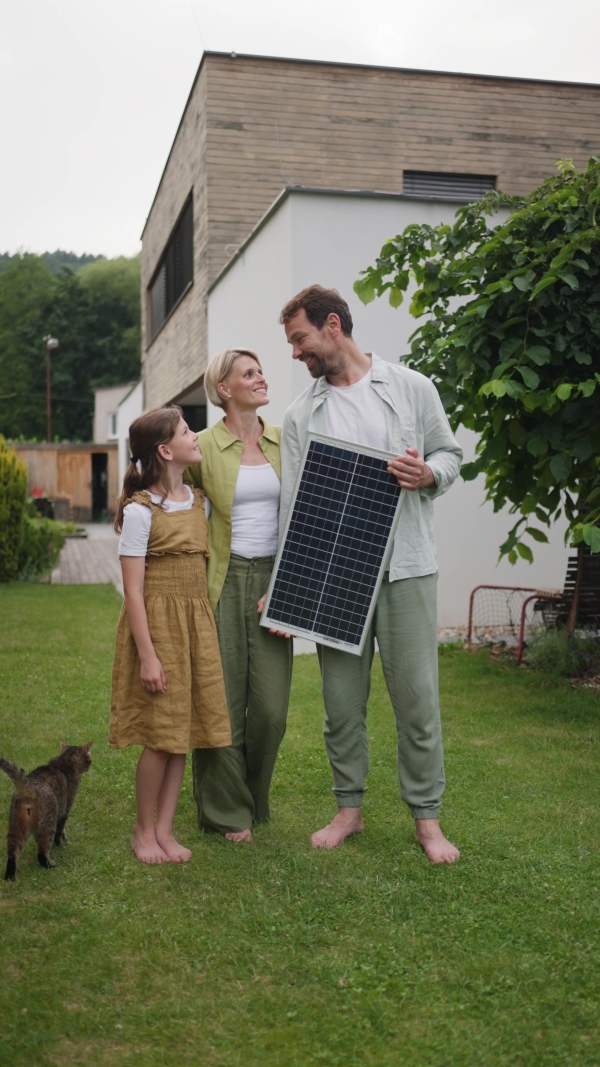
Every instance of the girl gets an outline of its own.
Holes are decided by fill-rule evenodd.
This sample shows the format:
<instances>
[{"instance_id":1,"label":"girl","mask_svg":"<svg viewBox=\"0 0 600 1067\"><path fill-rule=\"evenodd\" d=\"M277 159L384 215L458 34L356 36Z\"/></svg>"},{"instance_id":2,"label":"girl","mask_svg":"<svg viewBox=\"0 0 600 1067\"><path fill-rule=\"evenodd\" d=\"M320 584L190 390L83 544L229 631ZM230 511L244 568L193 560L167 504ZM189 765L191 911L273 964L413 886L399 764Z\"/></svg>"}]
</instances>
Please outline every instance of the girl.
<instances>
[{"instance_id":1,"label":"girl","mask_svg":"<svg viewBox=\"0 0 600 1067\"><path fill-rule=\"evenodd\" d=\"M118 626L113 674L109 741L113 748L144 745L136 771L137 820L131 842L136 857L144 863L186 862L192 854L173 837L173 821L184 772L187 751L231 745L231 734L214 621L206 591L207 524L203 493L184 484L182 474L189 464L201 461L196 434L190 431L179 407L173 406L146 411L129 428L131 458L119 500L115 528L121 535L119 546L125 598Z\"/></svg>"},{"instance_id":2,"label":"girl","mask_svg":"<svg viewBox=\"0 0 600 1067\"><path fill-rule=\"evenodd\" d=\"M233 739L232 746L211 752L195 749L192 759L194 787L200 828L221 832L230 841L251 843L253 824L267 821L270 815L269 793L277 754L285 731L291 680L293 650L291 641L283 641L258 625L257 601L266 594L277 548L281 469L279 444L281 432L258 415L269 402L267 385L257 353L242 348L226 350L212 359L205 373L204 386L211 403L224 409L224 418L199 436L205 461L191 465L189 476L192 483L203 488L210 500L208 591L217 626Z\"/></svg>"}]
</instances>

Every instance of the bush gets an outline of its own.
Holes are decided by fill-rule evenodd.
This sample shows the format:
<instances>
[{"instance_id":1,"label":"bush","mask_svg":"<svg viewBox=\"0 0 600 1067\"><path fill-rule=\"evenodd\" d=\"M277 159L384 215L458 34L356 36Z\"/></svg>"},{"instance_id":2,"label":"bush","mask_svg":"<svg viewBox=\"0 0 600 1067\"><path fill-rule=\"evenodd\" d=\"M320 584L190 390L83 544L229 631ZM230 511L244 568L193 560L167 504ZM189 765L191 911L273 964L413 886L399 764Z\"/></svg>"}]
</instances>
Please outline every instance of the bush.
<instances>
[{"instance_id":1,"label":"bush","mask_svg":"<svg viewBox=\"0 0 600 1067\"><path fill-rule=\"evenodd\" d=\"M570 635L562 628L538 635L527 648L526 658L529 665L554 677L594 677L600 674L600 634L582 631L578 631Z\"/></svg>"},{"instance_id":2,"label":"bush","mask_svg":"<svg viewBox=\"0 0 600 1067\"><path fill-rule=\"evenodd\" d=\"M28 478L27 468L7 446L4 437L0 435L0 582L10 581L15 577L19 569L19 554L25 519L25 507L27 498Z\"/></svg>"},{"instance_id":3,"label":"bush","mask_svg":"<svg viewBox=\"0 0 600 1067\"><path fill-rule=\"evenodd\" d=\"M66 532L64 524L45 518L34 518L24 515L23 532L18 560L18 579L26 581L35 580L49 573L57 564L61 550L65 542Z\"/></svg>"}]
</instances>

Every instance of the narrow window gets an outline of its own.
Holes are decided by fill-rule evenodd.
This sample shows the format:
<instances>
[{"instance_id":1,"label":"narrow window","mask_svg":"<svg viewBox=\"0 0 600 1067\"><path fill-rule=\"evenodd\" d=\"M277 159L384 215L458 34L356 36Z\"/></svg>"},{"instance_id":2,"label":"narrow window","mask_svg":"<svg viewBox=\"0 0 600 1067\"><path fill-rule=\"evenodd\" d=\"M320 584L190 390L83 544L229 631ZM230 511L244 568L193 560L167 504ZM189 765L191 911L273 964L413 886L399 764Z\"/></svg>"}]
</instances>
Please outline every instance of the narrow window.
<instances>
[{"instance_id":1,"label":"narrow window","mask_svg":"<svg viewBox=\"0 0 600 1067\"><path fill-rule=\"evenodd\" d=\"M192 283L193 279L193 202L190 196L170 237L149 287L150 339L153 341L170 315Z\"/></svg>"},{"instance_id":2,"label":"narrow window","mask_svg":"<svg viewBox=\"0 0 600 1067\"><path fill-rule=\"evenodd\" d=\"M495 176L485 175L442 173L419 171L403 171L403 191L405 195L428 199L448 199L457 201L472 202L479 199L487 192L494 189L496 180Z\"/></svg>"}]
</instances>

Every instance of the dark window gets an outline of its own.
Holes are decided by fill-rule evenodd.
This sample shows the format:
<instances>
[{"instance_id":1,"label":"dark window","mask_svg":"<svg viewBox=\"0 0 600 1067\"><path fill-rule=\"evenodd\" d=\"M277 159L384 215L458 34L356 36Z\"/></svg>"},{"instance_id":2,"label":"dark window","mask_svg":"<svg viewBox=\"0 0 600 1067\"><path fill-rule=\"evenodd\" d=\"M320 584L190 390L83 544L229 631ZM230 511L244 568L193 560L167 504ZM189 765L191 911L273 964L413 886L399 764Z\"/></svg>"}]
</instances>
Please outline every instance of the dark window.
<instances>
[{"instance_id":1,"label":"dark window","mask_svg":"<svg viewBox=\"0 0 600 1067\"><path fill-rule=\"evenodd\" d=\"M472 202L480 198L487 192L495 188L495 176L483 175L441 173L417 171L403 171L403 194L428 199L448 199Z\"/></svg>"},{"instance_id":2,"label":"dark window","mask_svg":"<svg viewBox=\"0 0 600 1067\"><path fill-rule=\"evenodd\" d=\"M190 196L169 240L149 288L150 326L150 338L152 342L172 312L193 281L193 204Z\"/></svg>"},{"instance_id":3,"label":"dark window","mask_svg":"<svg viewBox=\"0 0 600 1067\"><path fill-rule=\"evenodd\" d=\"M207 420L206 405L191 405L181 404L183 417L192 431L198 432L206 428L207 424Z\"/></svg>"}]
</instances>

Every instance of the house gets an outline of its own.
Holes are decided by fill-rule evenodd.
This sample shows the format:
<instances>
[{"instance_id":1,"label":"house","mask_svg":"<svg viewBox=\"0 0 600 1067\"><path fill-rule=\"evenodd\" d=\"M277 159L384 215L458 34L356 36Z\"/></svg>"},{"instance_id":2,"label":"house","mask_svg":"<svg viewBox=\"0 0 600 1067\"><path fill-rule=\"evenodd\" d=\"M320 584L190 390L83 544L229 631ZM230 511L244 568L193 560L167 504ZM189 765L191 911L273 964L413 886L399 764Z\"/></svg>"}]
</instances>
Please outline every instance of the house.
<instances>
[{"instance_id":1,"label":"house","mask_svg":"<svg viewBox=\"0 0 600 1067\"><path fill-rule=\"evenodd\" d=\"M118 492L118 462L117 441L98 444L56 443L31 444L10 442L9 446L27 467L29 491L41 491L53 502L55 518L76 523L107 520L114 511L114 505Z\"/></svg>"},{"instance_id":2,"label":"house","mask_svg":"<svg viewBox=\"0 0 600 1067\"><path fill-rule=\"evenodd\" d=\"M514 194L527 193L554 171L556 160L570 156L581 167L598 147L600 123L600 86L206 52L203 56L142 234L142 342L144 401L147 406L175 401L195 409L203 406L202 375L208 355L207 290L286 187L380 192L431 201L462 201L476 198L492 186ZM373 232L365 262L371 261L388 234ZM232 334L242 335L244 325L234 307L229 313ZM311 278L318 279L320 265L315 260Z\"/></svg>"},{"instance_id":3,"label":"house","mask_svg":"<svg viewBox=\"0 0 600 1067\"><path fill-rule=\"evenodd\" d=\"M408 352L407 339L415 326L404 306L396 311L380 300L364 308L353 294L352 283L378 253L384 241L412 221L450 222L458 206L496 187L515 194L528 192L554 171L556 160L570 156L581 167L598 146L600 86L209 53L204 53L142 235L142 346L143 405L180 402L191 425L198 429L221 415L207 407L201 379L209 356L233 344L257 349L264 363L271 394L270 421L279 422L288 403L307 385L306 369L292 363L278 318L280 307L300 288L315 281L338 288L352 306L357 343L394 362ZM479 582L556 586L566 571L562 529L554 528L551 546L538 546L535 566L495 567L497 550L512 519L484 505L481 484L461 482L438 503L441 625L454 625L466 622L468 591ZM465 432L460 439L470 455L475 441Z\"/></svg>"},{"instance_id":4,"label":"house","mask_svg":"<svg viewBox=\"0 0 600 1067\"><path fill-rule=\"evenodd\" d=\"M117 415L118 407L121 401L131 390L133 383L127 383L106 387L101 387L94 389L94 406L93 441L98 444L118 440Z\"/></svg>"}]
</instances>

